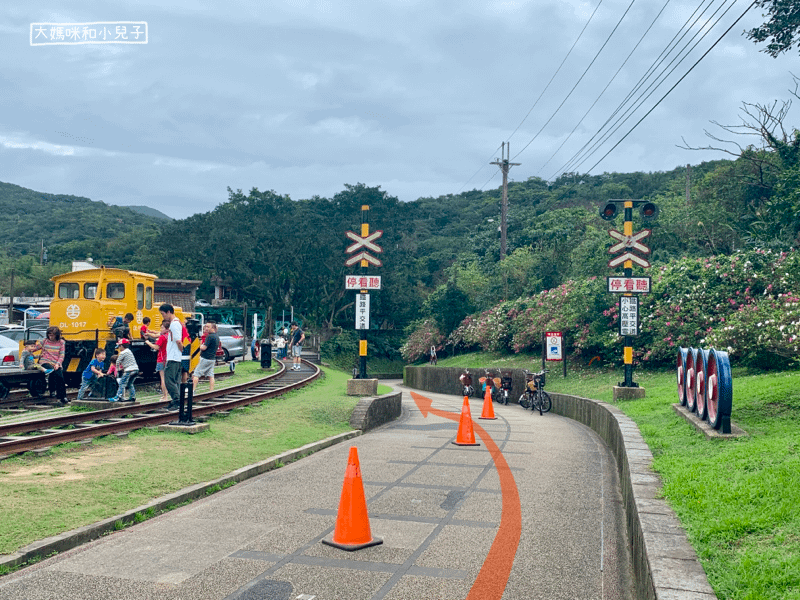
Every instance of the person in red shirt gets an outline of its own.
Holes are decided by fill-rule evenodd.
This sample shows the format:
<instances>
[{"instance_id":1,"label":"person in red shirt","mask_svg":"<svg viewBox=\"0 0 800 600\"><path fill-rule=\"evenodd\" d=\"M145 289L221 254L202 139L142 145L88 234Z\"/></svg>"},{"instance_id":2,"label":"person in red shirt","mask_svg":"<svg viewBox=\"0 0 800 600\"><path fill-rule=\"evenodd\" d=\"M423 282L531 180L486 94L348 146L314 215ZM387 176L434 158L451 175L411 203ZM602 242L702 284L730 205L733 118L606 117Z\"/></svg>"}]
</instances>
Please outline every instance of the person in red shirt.
<instances>
[{"instance_id":1,"label":"person in red shirt","mask_svg":"<svg viewBox=\"0 0 800 600\"><path fill-rule=\"evenodd\" d=\"M167 391L164 374L164 369L166 361L166 350L169 328L167 323L162 321L160 329L160 335L154 343L145 338L146 344L154 350L158 352L156 360L156 370L160 376L162 395L161 401L166 401L170 399Z\"/></svg>"}]
</instances>

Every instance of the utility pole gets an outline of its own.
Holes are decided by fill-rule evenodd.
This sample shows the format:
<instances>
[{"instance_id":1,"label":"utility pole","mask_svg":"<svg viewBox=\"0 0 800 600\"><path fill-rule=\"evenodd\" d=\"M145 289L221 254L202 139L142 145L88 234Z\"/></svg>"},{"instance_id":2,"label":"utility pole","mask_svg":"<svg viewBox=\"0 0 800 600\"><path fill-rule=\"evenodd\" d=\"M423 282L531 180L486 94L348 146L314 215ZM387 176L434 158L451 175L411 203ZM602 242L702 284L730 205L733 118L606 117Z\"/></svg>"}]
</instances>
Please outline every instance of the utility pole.
<instances>
[{"instance_id":1,"label":"utility pole","mask_svg":"<svg viewBox=\"0 0 800 600\"><path fill-rule=\"evenodd\" d=\"M508 204L507 190L508 178L508 173L511 166L517 166L522 163L509 163L510 149L510 143L502 142L501 159L497 159L490 164L496 165L501 168L503 175L503 182L501 212L501 237L500 258L501 262L505 258L507 246L507 226Z\"/></svg>"}]
</instances>

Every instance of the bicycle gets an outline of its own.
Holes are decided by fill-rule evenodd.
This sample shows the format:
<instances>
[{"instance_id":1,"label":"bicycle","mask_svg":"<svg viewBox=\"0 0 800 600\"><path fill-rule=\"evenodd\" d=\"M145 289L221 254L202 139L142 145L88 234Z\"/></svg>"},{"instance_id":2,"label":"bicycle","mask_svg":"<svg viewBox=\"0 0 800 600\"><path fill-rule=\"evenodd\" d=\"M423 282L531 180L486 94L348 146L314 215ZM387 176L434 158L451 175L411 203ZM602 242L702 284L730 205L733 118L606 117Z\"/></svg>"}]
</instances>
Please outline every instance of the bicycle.
<instances>
[{"instance_id":1,"label":"bicycle","mask_svg":"<svg viewBox=\"0 0 800 600\"><path fill-rule=\"evenodd\" d=\"M509 399L513 384L513 380L511 372L504 372L500 378L499 397L499 401L505 405L508 405Z\"/></svg>"},{"instance_id":2,"label":"bicycle","mask_svg":"<svg viewBox=\"0 0 800 600\"><path fill-rule=\"evenodd\" d=\"M545 374L549 371L546 369L536 373L525 370L526 384L524 393L520 396L519 403L523 408L531 408L532 411L539 409L540 415L550 410L552 406L552 402L550 397L543 389L545 385Z\"/></svg>"},{"instance_id":3,"label":"bicycle","mask_svg":"<svg viewBox=\"0 0 800 600\"><path fill-rule=\"evenodd\" d=\"M498 401L498 390L500 383L499 378L495 378L490 370L486 369L485 372L485 376L480 378L479 381L481 384L481 392L485 395L486 390L489 389L492 401Z\"/></svg>"},{"instance_id":4,"label":"bicycle","mask_svg":"<svg viewBox=\"0 0 800 600\"><path fill-rule=\"evenodd\" d=\"M472 377L469 371L465 370L459 377L460 382L462 383L463 389L463 395L466 397L472 397L474 394L474 389L472 385Z\"/></svg>"}]
</instances>

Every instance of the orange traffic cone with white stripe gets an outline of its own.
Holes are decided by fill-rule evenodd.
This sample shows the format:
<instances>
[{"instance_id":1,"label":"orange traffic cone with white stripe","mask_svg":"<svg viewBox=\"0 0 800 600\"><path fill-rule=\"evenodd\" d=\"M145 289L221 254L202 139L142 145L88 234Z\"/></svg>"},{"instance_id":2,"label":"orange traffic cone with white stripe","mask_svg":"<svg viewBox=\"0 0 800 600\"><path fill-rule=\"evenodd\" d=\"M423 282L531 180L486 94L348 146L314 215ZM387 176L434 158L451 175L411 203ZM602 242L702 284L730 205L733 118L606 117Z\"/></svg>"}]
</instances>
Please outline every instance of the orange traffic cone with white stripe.
<instances>
[{"instance_id":1,"label":"orange traffic cone with white stripe","mask_svg":"<svg viewBox=\"0 0 800 600\"><path fill-rule=\"evenodd\" d=\"M456 440L451 443L462 446L479 446L480 444L476 443L474 434L469 402L469 398L465 395L460 419Z\"/></svg>"},{"instance_id":2,"label":"orange traffic cone with white stripe","mask_svg":"<svg viewBox=\"0 0 800 600\"><path fill-rule=\"evenodd\" d=\"M371 533L363 484L358 456L357 447L351 447L342 490L334 533L331 537L321 540L325 544L345 550L352 551L380 544L384 541L380 538L373 537Z\"/></svg>"},{"instance_id":3,"label":"orange traffic cone with white stripe","mask_svg":"<svg viewBox=\"0 0 800 600\"><path fill-rule=\"evenodd\" d=\"M485 392L483 408L482 413L480 419L492 420L497 418L494 413L493 408L493 404L491 392L491 387L487 384Z\"/></svg>"}]
</instances>

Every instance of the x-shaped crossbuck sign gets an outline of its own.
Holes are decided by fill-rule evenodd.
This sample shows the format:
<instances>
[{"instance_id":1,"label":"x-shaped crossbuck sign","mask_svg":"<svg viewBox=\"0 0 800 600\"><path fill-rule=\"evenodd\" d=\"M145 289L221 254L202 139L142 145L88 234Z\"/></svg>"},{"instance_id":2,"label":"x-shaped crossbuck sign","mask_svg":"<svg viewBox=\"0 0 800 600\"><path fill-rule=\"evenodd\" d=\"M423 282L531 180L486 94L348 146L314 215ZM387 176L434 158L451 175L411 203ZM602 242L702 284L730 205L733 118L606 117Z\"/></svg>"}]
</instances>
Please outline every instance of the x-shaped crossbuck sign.
<instances>
[{"instance_id":1,"label":"x-shaped crossbuck sign","mask_svg":"<svg viewBox=\"0 0 800 600\"><path fill-rule=\"evenodd\" d=\"M346 231L346 237L356 242L348 247L347 246L346 253L351 253L355 252L362 248L378 253L382 252L382 247L372 242L382 236L383 230L377 230L365 237L363 237L354 232L350 231Z\"/></svg>"},{"instance_id":2,"label":"x-shaped crossbuck sign","mask_svg":"<svg viewBox=\"0 0 800 600\"><path fill-rule=\"evenodd\" d=\"M652 230L648 229L644 229L638 233L628 236L621 232L614 230L609 230L609 236L621 242L614 245L609 248L609 253L615 253L624 250L637 250L642 253L648 254L650 251L649 247L638 242L640 240L650 235Z\"/></svg>"}]
</instances>

